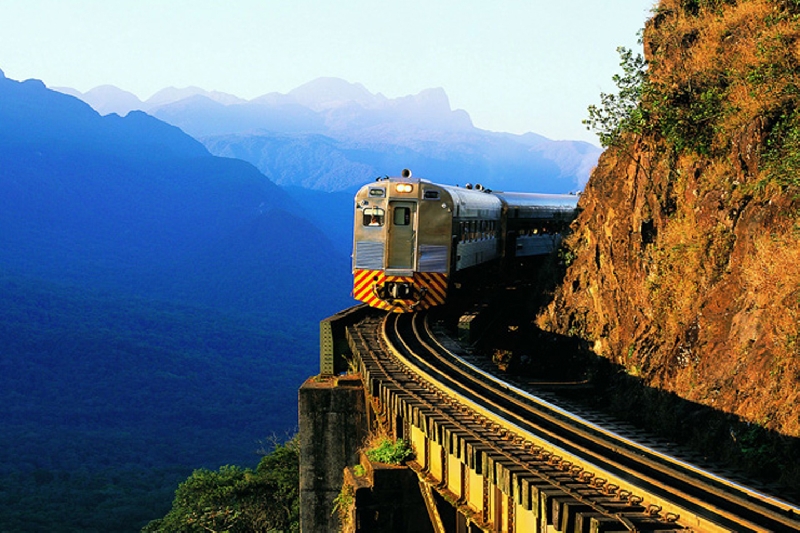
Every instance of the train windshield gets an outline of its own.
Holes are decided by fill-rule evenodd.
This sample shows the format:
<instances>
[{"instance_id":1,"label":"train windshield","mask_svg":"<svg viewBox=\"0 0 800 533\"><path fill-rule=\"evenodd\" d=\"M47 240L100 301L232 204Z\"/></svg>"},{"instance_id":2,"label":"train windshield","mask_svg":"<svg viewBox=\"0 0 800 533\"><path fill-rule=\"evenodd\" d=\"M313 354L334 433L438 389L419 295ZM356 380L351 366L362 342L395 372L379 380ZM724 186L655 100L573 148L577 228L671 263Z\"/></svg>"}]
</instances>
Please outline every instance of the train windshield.
<instances>
[{"instance_id":1,"label":"train windshield","mask_svg":"<svg viewBox=\"0 0 800 533\"><path fill-rule=\"evenodd\" d=\"M362 224L365 226L375 227L379 227L384 225L384 221L385 211L380 208L363 208L363 215Z\"/></svg>"}]
</instances>

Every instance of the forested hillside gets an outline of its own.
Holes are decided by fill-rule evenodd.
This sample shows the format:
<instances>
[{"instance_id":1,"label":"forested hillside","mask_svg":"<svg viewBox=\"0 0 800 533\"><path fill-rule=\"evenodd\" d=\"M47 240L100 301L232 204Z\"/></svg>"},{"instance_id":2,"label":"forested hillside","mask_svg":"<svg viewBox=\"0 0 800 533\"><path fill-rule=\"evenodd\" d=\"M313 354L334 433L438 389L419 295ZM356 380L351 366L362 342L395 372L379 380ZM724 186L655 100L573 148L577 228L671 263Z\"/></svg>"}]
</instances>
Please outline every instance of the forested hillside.
<instances>
[{"instance_id":1,"label":"forested hillside","mask_svg":"<svg viewBox=\"0 0 800 533\"><path fill-rule=\"evenodd\" d=\"M215 468L230 463L254 467L261 440L293 432L296 423L296 389L318 366L318 321L349 304L349 262L303 214L297 203L248 163L216 157L179 129L140 112L102 117L76 98L48 90L39 80L19 82L0 76L0 371L0 394L5 413L0 429L0 531L136 531L168 510L176 485L198 467Z\"/></svg>"},{"instance_id":2,"label":"forested hillside","mask_svg":"<svg viewBox=\"0 0 800 533\"><path fill-rule=\"evenodd\" d=\"M295 323L291 317L269 322L248 315L223 312L207 307L160 303L138 298L116 297L83 288L71 288L3 274L0 278L0 347L0 401L5 408L0 434L0 506L0 528L5 531L138 531L147 521L166 514L176 486L196 468L216 468L227 463L253 467L258 461L258 452L273 435L283 439L294 431L297 417L293 391L317 363L316 323Z\"/></svg>"}]
</instances>

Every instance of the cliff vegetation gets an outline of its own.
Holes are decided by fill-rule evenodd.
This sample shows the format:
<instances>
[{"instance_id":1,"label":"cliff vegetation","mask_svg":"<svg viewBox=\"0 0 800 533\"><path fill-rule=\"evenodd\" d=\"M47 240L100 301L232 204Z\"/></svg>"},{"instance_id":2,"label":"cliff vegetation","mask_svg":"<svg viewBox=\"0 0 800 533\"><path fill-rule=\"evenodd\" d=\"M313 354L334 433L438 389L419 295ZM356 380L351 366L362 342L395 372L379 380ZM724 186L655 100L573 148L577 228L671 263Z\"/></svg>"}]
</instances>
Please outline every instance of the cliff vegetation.
<instances>
[{"instance_id":1,"label":"cliff vegetation","mask_svg":"<svg viewBox=\"0 0 800 533\"><path fill-rule=\"evenodd\" d=\"M644 61L622 50L624 74L615 77L621 92L603 96L602 107L590 109L590 120L606 147L578 205L582 210L561 253L569 267L551 302L535 320L541 329L585 340L595 354L611 360L624 376L690 404L724 413L739 423L724 430L725 438L743 449L760 432L774 436L785 447L796 450L800 429L800 154L800 6L798 0L660 0L643 32ZM698 422L685 419L686 427Z\"/></svg>"}]
</instances>

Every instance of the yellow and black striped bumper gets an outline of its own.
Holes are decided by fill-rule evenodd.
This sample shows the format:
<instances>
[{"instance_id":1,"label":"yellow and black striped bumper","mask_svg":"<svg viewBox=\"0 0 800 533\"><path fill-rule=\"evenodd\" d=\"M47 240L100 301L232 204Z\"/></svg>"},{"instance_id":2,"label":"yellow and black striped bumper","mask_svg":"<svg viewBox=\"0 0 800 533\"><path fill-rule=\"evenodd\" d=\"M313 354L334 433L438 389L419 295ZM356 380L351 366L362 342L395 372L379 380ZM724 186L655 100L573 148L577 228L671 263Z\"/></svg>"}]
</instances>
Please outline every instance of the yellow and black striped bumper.
<instances>
[{"instance_id":1,"label":"yellow and black striped bumper","mask_svg":"<svg viewBox=\"0 0 800 533\"><path fill-rule=\"evenodd\" d=\"M353 294L354 298L376 308L396 312L408 312L425 309L444 304L447 292L447 275L443 273L436 273L416 272L411 276L388 276L381 270L371 270L355 269L354 274L354 287ZM391 295L398 292L390 289L399 286L410 289L402 297L396 298Z\"/></svg>"}]
</instances>

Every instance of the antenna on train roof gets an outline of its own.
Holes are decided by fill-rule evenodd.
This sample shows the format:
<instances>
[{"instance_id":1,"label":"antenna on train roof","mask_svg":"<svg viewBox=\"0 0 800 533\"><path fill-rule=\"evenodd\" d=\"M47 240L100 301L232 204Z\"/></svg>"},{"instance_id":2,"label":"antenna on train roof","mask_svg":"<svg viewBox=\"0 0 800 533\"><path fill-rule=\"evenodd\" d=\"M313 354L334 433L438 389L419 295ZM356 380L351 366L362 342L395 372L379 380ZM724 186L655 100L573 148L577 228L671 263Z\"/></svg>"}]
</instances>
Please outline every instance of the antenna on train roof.
<instances>
[{"instance_id":1,"label":"antenna on train roof","mask_svg":"<svg viewBox=\"0 0 800 533\"><path fill-rule=\"evenodd\" d=\"M408 169L407 168L402 170L401 175L404 178L410 178L412 174L412 172Z\"/></svg>"}]
</instances>

